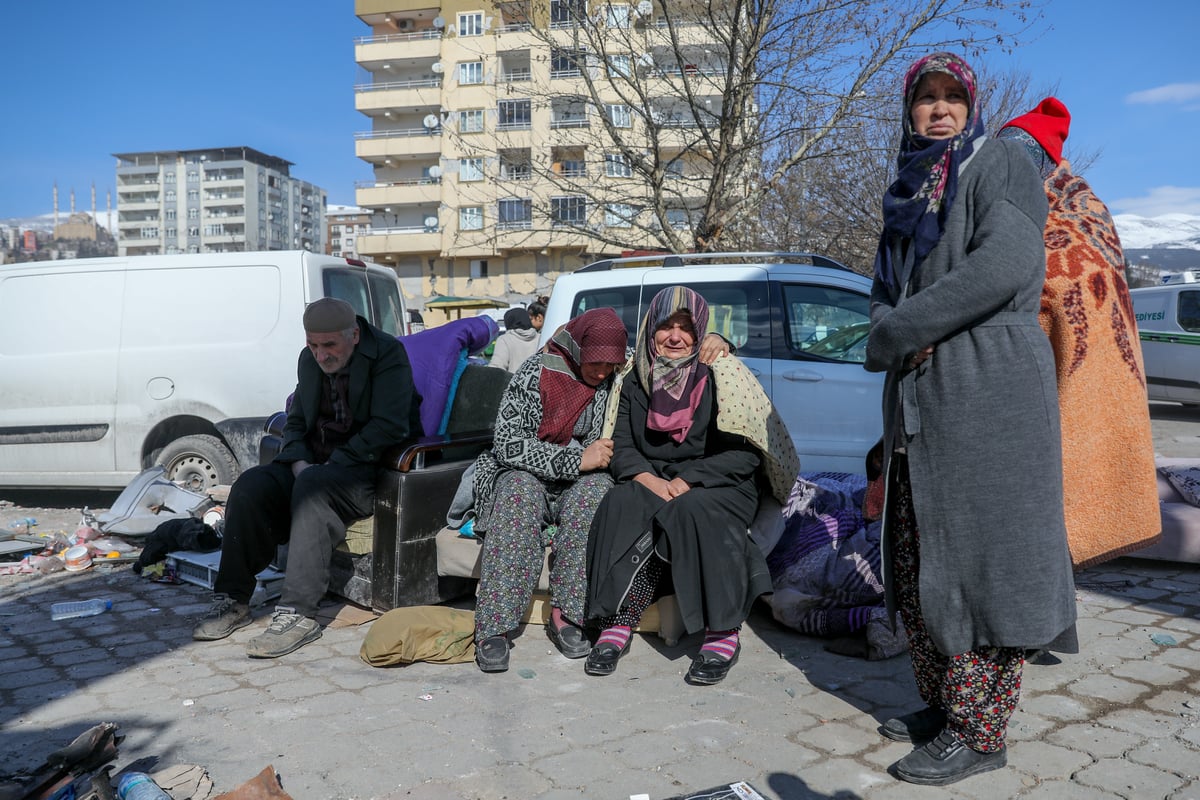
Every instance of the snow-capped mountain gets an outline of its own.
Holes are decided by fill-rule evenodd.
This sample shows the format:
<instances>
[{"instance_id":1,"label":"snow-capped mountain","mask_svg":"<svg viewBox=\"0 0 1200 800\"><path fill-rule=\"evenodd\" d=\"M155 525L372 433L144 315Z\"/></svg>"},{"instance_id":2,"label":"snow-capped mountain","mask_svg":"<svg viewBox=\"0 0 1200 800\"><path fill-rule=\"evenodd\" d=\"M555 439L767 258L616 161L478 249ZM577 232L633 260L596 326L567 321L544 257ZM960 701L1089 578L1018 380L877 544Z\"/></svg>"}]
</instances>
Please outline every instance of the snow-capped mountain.
<instances>
[{"instance_id":1,"label":"snow-capped mountain","mask_svg":"<svg viewBox=\"0 0 1200 800\"><path fill-rule=\"evenodd\" d=\"M1200 216L1184 214L1169 214L1150 218L1132 214L1120 214L1113 216L1124 251L1136 250L1172 248L1200 250Z\"/></svg>"}]
</instances>

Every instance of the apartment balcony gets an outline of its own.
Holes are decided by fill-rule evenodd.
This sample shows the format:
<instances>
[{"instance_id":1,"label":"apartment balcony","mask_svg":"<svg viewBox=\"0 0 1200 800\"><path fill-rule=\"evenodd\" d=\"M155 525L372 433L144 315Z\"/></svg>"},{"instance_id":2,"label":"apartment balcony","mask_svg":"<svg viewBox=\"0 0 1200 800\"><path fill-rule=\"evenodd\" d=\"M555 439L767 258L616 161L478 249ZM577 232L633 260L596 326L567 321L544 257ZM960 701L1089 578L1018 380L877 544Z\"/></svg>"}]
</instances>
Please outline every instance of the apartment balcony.
<instances>
[{"instance_id":1,"label":"apartment balcony","mask_svg":"<svg viewBox=\"0 0 1200 800\"><path fill-rule=\"evenodd\" d=\"M151 197L127 198L119 198L119 209L123 211L156 211L159 207L159 201L157 195Z\"/></svg>"},{"instance_id":2,"label":"apartment balcony","mask_svg":"<svg viewBox=\"0 0 1200 800\"><path fill-rule=\"evenodd\" d=\"M368 181L356 183L355 205L365 208L379 208L390 206L421 204L428 205L441 203L441 185L437 179L427 177L383 182Z\"/></svg>"},{"instance_id":3,"label":"apartment balcony","mask_svg":"<svg viewBox=\"0 0 1200 800\"><path fill-rule=\"evenodd\" d=\"M206 223L210 223L217 222L228 225L232 224L237 225L245 225L245 213L206 213L203 218Z\"/></svg>"},{"instance_id":4,"label":"apartment balcony","mask_svg":"<svg viewBox=\"0 0 1200 800\"><path fill-rule=\"evenodd\" d=\"M133 173L117 173L117 189L119 195L124 192L137 191L144 191L144 187L148 185L159 185L159 180L158 171L141 171Z\"/></svg>"},{"instance_id":5,"label":"apartment balcony","mask_svg":"<svg viewBox=\"0 0 1200 800\"><path fill-rule=\"evenodd\" d=\"M355 133L355 153L358 158L375 163L381 163L390 158L440 153L442 130L440 126L436 128L411 128L382 131L369 131Z\"/></svg>"},{"instance_id":6,"label":"apartment balcony","mask_svg":"<svg viewBox=\"0 0 1200 800\"><path fill-rule=\"evenodd\" d=\"M440 52L442 33L439 29L430 28L424 30L383 35L358 37L354 41L356 62L372 71L379 65L401 59L424 58L436 58Z\"/></svg>"},{"instance_id":7,"label":"apartment balcony","mask_svg":"<svg viewBox=\"0 0 1200 800\"><path fill-rule=\"evenodd\" d=\"M378 83L360 84L355 86L355 109L363 113L382 112L390 109L420 107L438 107L440 103L442 78L438 77L424 77Z\"/></svg>"},{"instance_id":8,"label":"apartment balcony","mask_svg":"<svg viewBox=\"0 0 1200 800\"><path fill-rule=\"evenodd\" d=\"M442 252L442 235L439 228L430 229L423 226L409 226L381 229L372 229L370 233L359 235L356 241L356 248L359 254L365 256L380 256L399 253L413 253Z\"/></svg>"}]
</instances>

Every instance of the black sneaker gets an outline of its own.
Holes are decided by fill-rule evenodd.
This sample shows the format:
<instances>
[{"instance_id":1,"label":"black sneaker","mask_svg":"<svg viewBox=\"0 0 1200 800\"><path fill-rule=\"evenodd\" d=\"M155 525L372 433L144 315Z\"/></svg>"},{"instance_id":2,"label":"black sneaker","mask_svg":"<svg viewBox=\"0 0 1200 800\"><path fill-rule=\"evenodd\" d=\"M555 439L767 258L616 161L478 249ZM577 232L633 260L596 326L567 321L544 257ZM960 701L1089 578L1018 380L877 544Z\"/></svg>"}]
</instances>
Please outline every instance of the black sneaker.
<instances>
[{"instance_id":1,"label":"black sneaker","mask_svg":"<svg viewBox=\"0 0 1200 800\"><path fill-rule=\"evenodd\" d=\"M886 720L878 731L887 738L897 741L922 744L935 738L944 729L946 722L946 715L943 710L926 706L921 710Z\"/></svg>"},{"instance_id":2,"label":"black sneaker","mask_svg":"<svg viewBox=\"0 0 1200 800\"><path fill-rule=\"evenodd\" d=\"M950 729L943 729L935 738L896 763L893 768L896 776L909 783L939 786L953 783L970 776L1004 767L1007 762L1006 747L994 752L984 753L972 749L964 743Z\"/></svg>"},{"instance_id":3,"label":"black sneaker","mask_svg":"<svg viewBox=\"0 0 1200 800\"><path fill-rule=\"evenodd\" d=\"M212 641L226 638L235 631L250 624L252 619L248 604L239 603L225 594L216 594L212 606L201 623L194 628L192 636L195 641Z\"/></svg>"},{"instance_id":4,"label":"black sneaker","mask_svg":"<svg viewBox=\"0 0 1200 800\"><path fill-rule=\"evenodd\" d=\"M509 664L509 643L505 635L497 635L486 638L476 645L475 661L480 670L484 672L502 672L507 671Z\"/></svg>"}]
</instances>

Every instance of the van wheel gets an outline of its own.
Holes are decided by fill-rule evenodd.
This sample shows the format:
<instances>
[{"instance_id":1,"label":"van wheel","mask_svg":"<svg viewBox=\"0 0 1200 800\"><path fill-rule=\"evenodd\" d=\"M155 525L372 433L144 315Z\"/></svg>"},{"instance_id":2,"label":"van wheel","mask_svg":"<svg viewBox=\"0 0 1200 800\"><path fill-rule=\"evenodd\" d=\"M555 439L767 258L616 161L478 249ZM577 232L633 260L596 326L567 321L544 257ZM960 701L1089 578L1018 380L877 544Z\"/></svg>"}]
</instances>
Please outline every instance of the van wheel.
<instances>
[{"instance_id":1,"label":"van wheel","mask_svg":"<svg viewBox=\"0 0 1200 800\"><path fill-rule=\"evenodd\" d=\"M231 485L240 472L239 466L233 454L216 437L201 434L182 437L172 442L162 449L156 461L164 466L167 478L193 491L203 492L217 485Z\"/></svg>"}]
</instances>

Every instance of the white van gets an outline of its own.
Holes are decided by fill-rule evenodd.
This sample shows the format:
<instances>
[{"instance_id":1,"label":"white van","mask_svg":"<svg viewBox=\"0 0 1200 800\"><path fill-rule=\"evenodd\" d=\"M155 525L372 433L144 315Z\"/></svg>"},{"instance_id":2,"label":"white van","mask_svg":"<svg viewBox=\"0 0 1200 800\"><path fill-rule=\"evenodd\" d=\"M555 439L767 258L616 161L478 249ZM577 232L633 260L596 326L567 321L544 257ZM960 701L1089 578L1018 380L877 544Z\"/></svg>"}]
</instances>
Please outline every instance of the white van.
<instances>
[{"instance_id":1,"label":"white van","mask_svg":"<svg viewBox=\"0 0 1200 800\"><path fill-rule=\"evenodd\" d=\"M230 483L242 470L257 463L263 421L281 408L295 387L297 357L305 343L301 316L306 304L327 295L345 299L375 326L398 336L406 333L408 316L394 271L377 265L297 251L126 257L35 262L0 266L0 486L27 488L121 488L145 468L163 463L169 477L195 488Z\"/></svg>"},{"instance_id":2,"label":"white van","mask_svg":"<svg viewBox=\"0 0 1200 800\"><path fill-rule=\"evenodd\" d=\"M870 280L821 255L782 253L715 253L622 258L597 262L556 278L542 331L542 345L566 321L591 308L612 307L623 320L633 343L638 325L654 295L665 286L685 285L703 295L710 308L709 330L720 333L737 347L737 354L759 380L791 433L804 471L864 472L865 453L882 437L882 373L867 373L863 367L869 323Z\"/></svg>"},{"instance_id":3,"label":"white van","mask_svg":"<svg viewBox=\"0 0 1200 800\"><path fill-rule=\"evenodd\" d=\"M1185 273L1163 285L1130 290L1140 338L1147 379L1149 400L1178 402L1188 405L1200 405L1200 285L1191 273Z\"/></svg>"}]
</instances>

